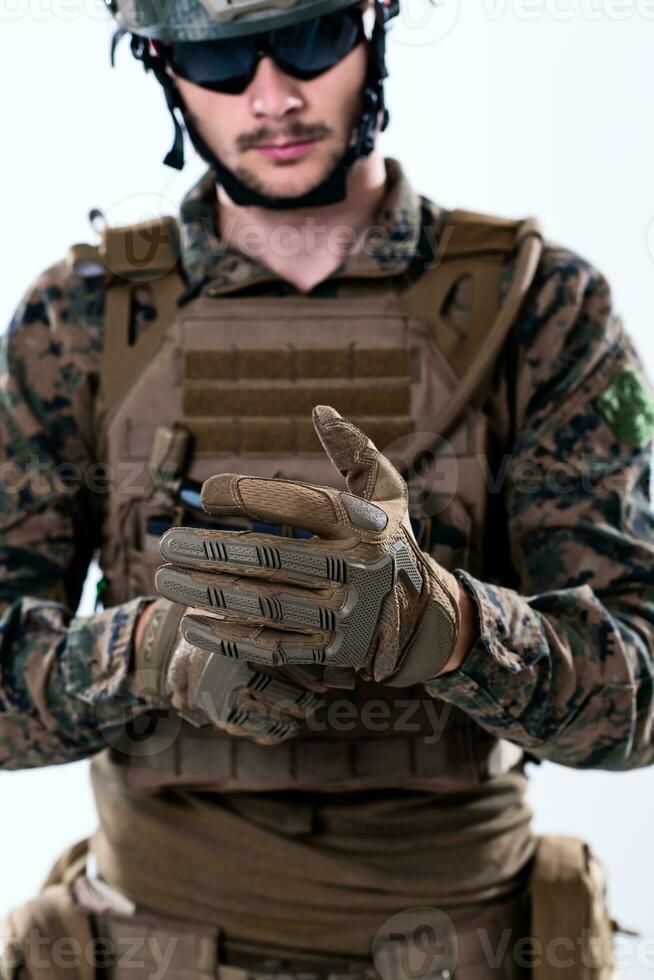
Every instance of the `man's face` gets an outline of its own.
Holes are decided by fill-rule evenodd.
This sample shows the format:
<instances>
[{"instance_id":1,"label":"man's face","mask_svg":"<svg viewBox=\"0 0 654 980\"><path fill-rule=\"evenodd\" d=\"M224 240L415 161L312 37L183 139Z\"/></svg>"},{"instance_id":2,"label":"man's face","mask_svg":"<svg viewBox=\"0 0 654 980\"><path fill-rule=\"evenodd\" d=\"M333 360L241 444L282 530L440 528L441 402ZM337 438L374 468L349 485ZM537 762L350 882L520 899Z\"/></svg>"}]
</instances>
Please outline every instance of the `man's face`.
<instances>
[{"instance_id":1,"label":"man's face","mask_svg":"<svg viewBox=\"0 0 654 980\"><path fill-rule=\"evenodd\" d=\"M218 159L238 177L248 188L271 197L299 196L315 188L329 175L348 147L354 126L360 116L362 95L367 65L366 43L361 42L331 69L308 81L296 79L284 73L269 56L263 57L250 84L242 94L230 95L209 91L179 77L175 79L187 109L202 138Z\"/></svg>"}]
</instances>

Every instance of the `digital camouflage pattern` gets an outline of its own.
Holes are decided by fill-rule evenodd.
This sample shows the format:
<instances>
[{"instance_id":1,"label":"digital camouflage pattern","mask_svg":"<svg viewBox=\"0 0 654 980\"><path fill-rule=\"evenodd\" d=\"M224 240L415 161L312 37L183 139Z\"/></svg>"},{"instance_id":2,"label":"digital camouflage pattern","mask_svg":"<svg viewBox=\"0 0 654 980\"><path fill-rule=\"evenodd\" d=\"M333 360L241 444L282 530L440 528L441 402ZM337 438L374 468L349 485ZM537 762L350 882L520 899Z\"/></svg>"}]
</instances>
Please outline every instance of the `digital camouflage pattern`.
<instances>
[{"instance_id":1,"label":"digital camouflage pattern","mask_svg":"<svg viewBox=\"0 0 654 980\"><path fill-rule=\"evenodd\" d=\"M167 43L210 40L235 37L283 27L348 6L353 0L296 0L289 4L286 0L262 2L258 0L213 0L209 3L198 0L178 0L173 4L162 4L148 0L115 0L111 8L119 25L128 31Z\"/></svg>"},{"instance_id":2,"label":"digital camouflage pattern","mask_svg":"<svg viewBox=\"0 0 654 980\"><path fill-rule=\"evenodd\" d=\"M501 583L481 582L459 571L479 608L482 635L461 669L432 682L429 692L464 709L484 727L519 744L533 755L573 766L618 769L647 765L654 759L654 523L649 505L650 443L654 428L654 403L638 357L612 311L608 283L587 262L561 248L547 248L529 297L505 350L510 406L506 420L511 442L492 493L492 547L506 554L506 574ZM28 291L2 341L0 407L3 476L0 483L1 581L0 765L6 769L51 764L91 755L102 749L109 731L141 708L127 688L135 623L147 597L85 618L73 618L90 558L99 540L103 511L102 474L97 455L93 417L103 330L104 283L101 277L82 278L62 263L45 272ZM263 266L220 242L215 231L213 182L207 174L188 195L181 210L182 261L191 286L213 281L256 286L263 294L295 291ZM353 256L344 266L373 262L387 275L405 267L418 246L420 202L396 164L390 164L388 197L364 255ZM316 295L338 295L344 265L314 290ZM139 316L144 323L153 315L145 290ZM439 209L422 201L436 219Z\"/></svg>"}]
</instances>

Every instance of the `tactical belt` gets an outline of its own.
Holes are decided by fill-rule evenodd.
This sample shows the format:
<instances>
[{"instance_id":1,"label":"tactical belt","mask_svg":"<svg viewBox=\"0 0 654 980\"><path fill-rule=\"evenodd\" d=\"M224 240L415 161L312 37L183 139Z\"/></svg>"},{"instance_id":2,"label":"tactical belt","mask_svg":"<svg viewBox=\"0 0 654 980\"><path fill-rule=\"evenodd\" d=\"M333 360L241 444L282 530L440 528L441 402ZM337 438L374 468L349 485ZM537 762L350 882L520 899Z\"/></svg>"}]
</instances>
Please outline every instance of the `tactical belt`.
<instances>
[{"instance_id":1,"label":"tactical belt","mask_svg":"<svg viewBox=\"0 0 654 980\"><path fill-rule=\"evenodd\" d=\"M135 957L141 962L142 976L161 975L167 980L272 980L381 980L515 980L525 980L530 975L514 954L515 944L531 935L531 904L527 889L523 887L516 897L490 905L446 914L438 909L412 909L384 923L372 946L372 960L323 958L298 959L297 954L270 957L233 950L224 942L217 926L178 920L139 910L126 915L123 897L113 893L118 905L112 910L111 891L96 880L83 876L74 885L79 903L94 919L94 932L112 952L113 960L108 976L113 980L134 980ZM161 974L163 958L167 961L166 973ZM510 930L511 942L506 943L506 930Z\"/></svg>"}]
</instances>

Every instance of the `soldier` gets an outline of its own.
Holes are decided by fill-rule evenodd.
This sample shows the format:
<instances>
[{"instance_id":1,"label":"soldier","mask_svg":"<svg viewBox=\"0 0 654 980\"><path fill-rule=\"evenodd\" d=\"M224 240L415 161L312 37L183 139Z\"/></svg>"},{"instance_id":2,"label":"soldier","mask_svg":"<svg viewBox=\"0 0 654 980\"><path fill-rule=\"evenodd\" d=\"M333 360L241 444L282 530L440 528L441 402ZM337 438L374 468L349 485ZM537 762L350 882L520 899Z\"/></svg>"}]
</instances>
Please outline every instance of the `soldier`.
<instances>
[{"instance_id":1,"label":"soldier","mask_svg":"<svg viewBox=\"0 0 654 980\"><path fill-rule=\"evenodd\" d=\"M446 211L413 191L398 162L381 158L376 137L387 121L383 95L385 30L395 6L333 0L174 0L166 5L117 0L113 12L135 55L162 85L176 128L169 164L183 165L183 124L209 169L183 202L180 217L104 230L99 246L79 245L38 279L19 306L2 346L2 671L0 678L0 764L12 770L91 757L100 824L96 834L60 857L40 894L5 922L3 977L211 977L304 976L396 977L497 978L612 975L610 929L600 867L581 840L534 837L525 796L525 759L618 771L651 763L654 606L651 595L654 531L648 501L654 402L641 363L612 309L607 282L587 261L544 243L536 223ZM87 567L97 548L104 577L96 613L73 619Z\"/></svg>"}]
</instances>

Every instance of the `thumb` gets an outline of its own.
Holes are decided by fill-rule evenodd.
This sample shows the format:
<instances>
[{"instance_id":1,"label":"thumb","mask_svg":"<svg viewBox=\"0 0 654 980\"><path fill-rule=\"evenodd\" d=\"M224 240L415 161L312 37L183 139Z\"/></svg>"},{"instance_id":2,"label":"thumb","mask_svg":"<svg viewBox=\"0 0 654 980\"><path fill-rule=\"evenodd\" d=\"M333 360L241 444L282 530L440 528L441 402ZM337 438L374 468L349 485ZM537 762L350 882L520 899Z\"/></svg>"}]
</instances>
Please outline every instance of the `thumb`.
<instances>
[{"instance_id":1,"label":"thumb","mask_svg":"<svg viewBox=\"0 0 654 980\"><path fill-rule=\"evenodd\" d=\"M366 500L379 501L401 500L406 497L407 490L405 482L399 473L366 435L352 423L345 419L331 406L314 406L312 417L315 430L328 456L333 464L345 478L350 492Z\"/></svg>"}]
</instances>

